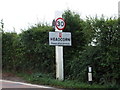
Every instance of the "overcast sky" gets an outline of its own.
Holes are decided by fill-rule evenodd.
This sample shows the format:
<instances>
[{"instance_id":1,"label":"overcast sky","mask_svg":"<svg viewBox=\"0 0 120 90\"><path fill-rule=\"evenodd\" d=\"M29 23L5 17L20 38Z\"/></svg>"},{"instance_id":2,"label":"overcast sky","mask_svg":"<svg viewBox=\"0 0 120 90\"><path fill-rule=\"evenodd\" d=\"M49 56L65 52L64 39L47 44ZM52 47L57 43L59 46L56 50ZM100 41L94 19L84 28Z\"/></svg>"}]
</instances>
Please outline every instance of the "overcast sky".
<instances>
[{"instance_id":1,"label":"overcast sky","mask_svg":"<svg viewBox=\"0 0 120 90\"><path fill-rule=\"evenodd\" d=\"M5 31L13 31L15 27L15 31L17 32L20 32L20 29L25 29L30 26L35 24L36 23L40 22L44 23L46 22L50 25L55 16L55 11L63 11L69 9L80 14L81 16L81 18L85 18L86 16L90 16L94 17L96 15L101 16L102 14L106 17L117 17L118 15L118 1L120 1L120 0L0 0L0 21L2 18L4 23L5 29L4 27Z\"/></svg>"}]
</instances>

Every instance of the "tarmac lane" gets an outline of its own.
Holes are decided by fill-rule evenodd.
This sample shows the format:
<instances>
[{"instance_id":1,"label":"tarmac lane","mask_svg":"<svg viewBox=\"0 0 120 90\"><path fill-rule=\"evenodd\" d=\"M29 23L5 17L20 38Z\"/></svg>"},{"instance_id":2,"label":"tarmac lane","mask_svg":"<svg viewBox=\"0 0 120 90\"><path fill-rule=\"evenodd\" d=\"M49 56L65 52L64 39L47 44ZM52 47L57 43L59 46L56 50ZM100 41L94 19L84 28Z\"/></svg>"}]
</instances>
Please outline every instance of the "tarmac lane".
<instances>
[{"instance_id":1,"label":"tarmac lane","mask_svg":"<svg viewBox=\"0 0 120 90\"><path fill-rule=\"evenodd\" d=\"M0 80L0 83L2 83L2 90L61 90L63 89L59 89L52 87L51 87L40 85L31 84L27 83L17 82L5 80Z\"/></svg>"}]
</instances>

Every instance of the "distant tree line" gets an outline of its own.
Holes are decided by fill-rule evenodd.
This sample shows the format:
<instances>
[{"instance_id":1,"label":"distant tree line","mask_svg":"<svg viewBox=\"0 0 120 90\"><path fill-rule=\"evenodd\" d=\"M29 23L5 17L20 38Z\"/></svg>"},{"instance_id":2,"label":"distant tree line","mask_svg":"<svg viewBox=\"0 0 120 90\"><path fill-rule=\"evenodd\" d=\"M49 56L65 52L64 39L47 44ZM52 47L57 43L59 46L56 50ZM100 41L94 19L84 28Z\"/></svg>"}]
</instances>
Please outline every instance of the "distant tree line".
<instances>
[{"instance_id":1,"label":"distant tree line","mask_svg":"<svg viewBox=\"0 0 120 90\"><path fill-rule=\"evenodd\" d=\"M67 25L66 26L65 30L62 31L65 32L71 32L72 36L72 46L70 47L64 47L64 69L65 79L75 80L79 80L81 82L86 82L87 80L87 67L92 65L93 69L93 79L94 83L115 85L120 83L120 19L113 18L109 18L105 19L106 18L102 16L101 18L95 17L87 17L85 20L80 18L80 15L74 12L69 11L71 10L66 10L63 14L63 16L62 16L65 20ZM2 66L3 70L10 70L18 72L33 72L52 73L54 77L55 75L55 67L56 69L55 60L55 50L54 46L49 46L49 32L54 30L51 26L40 24L35 25L37 26L32 26L26 30L23 31L19 34L18 34L14 32L2 32Z\"/></svg>"}]
</instances>

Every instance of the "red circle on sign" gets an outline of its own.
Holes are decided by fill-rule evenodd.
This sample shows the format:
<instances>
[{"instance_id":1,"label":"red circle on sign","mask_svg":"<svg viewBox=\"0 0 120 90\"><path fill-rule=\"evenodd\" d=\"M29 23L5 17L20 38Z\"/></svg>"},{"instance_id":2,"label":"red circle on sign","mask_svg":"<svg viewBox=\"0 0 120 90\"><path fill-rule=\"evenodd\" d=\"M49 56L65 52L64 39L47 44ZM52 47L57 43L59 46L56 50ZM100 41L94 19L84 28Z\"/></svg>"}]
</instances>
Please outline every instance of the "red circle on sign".
<instances>
[{"instance_id":1,"label":"red circle on sign","mask_svg":"<svg viewBox=\"0 0 120 90\"><path fill-rule=\"evenodd\" d=\"M58 30L63 30L65 28L66 24L64 19L62 18L57 18L55 23L55 27L56 26ZM60 20L64 22L64 26L61 28L59 27L57 23L58 21L59 20Z\"/></svg>"}]
</instances>

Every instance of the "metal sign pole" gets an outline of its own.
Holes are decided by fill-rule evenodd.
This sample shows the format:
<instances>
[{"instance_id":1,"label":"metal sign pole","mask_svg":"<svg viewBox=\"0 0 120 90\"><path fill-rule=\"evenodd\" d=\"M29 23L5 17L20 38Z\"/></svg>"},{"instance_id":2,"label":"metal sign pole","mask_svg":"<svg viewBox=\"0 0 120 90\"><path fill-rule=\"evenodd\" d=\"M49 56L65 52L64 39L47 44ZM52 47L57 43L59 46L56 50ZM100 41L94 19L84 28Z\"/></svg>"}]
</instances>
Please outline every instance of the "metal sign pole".
<instances>
[{"instance_id":1,"label":"metal sign pole","mask_svg":"<svg viewBox=\"0 0 120 90\"><path fill-rule=\"evenodd\" d=\"M60 80L60 81L64 80L64 75L63 62L63 46L55 46L56 60L56 79ZM58 11L56 11L55 14L55 21L58 17L62 17L62 13ZM58 32L62 32L62 30L58 30L55 26L55 31Z\"/></svg>"}]
</instances>

